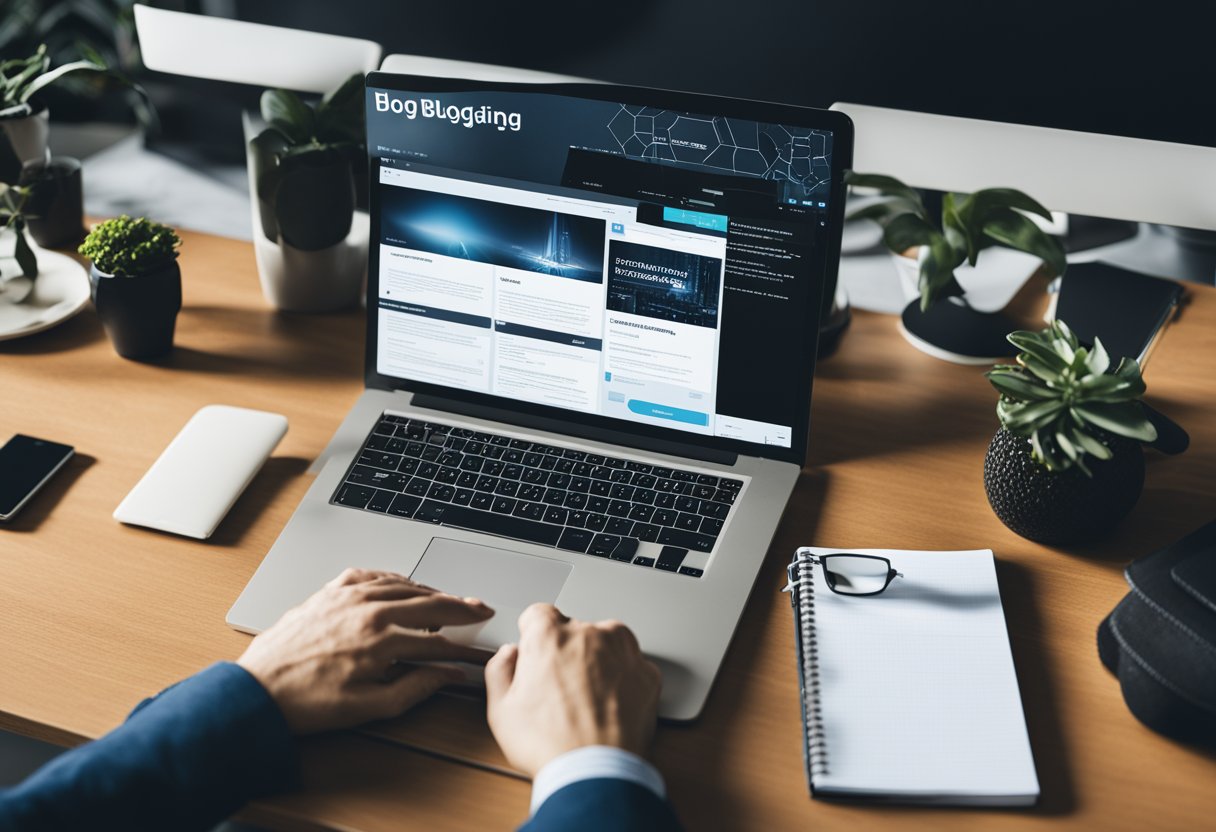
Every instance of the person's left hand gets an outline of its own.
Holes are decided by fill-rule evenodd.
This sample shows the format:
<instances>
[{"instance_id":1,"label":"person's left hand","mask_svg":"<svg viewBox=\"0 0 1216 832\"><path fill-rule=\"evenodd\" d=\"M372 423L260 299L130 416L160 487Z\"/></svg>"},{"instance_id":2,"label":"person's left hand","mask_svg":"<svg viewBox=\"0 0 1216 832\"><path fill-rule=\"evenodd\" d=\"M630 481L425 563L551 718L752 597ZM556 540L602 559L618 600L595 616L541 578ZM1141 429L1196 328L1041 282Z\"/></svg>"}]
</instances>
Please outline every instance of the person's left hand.
<instances>
[{"instance_id":1,"label":"person's left hand","mask_svg":"<svg viewBox=\"0 0 1216 832\"><path fill-rule=\"evenodd\" d=\"M348 569L253 640L237 662L263 685L281 709L293 733L305 734L350 727L371 720L397 716L448 684L464 680L461 669L441 664L412 665L408 663L457 661L484 664L492 653L454 643L434 631L442 626L472 624L490 618L495 612L478 600L447 595L393 573Z\"/></svg>"}]
</instances>

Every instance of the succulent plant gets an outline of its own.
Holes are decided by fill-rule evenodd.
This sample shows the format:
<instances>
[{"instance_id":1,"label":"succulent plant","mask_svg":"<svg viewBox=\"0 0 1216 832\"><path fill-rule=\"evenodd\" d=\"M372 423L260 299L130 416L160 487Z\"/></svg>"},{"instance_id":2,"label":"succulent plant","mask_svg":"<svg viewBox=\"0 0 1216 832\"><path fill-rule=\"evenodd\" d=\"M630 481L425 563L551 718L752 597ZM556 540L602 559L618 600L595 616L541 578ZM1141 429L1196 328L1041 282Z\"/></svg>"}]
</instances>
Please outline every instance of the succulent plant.
<instances>
[{"instance_id":1,"label":"succulent plant","mask_svg":"<svg viewBox=\"0 0 1216 832\"><path fill-rule=\"evenodd\" d=\"M1110 434L1144 442L1154 442L1158 433L1139 402L1146 389L1137 360L1124 357L1112 372L1112 360L1097 337L1091 350L1083 346L1064 322L1057 320L1040 332L1020 331L1009 334L1008 341L1020 350L1016 365L997 365L985 375L1001 395L996 408L1002 426L1015 435L1030 439L1033 459L1051 471L1063 471L1075 465L1087 475L1092 475L1086 463L1087 455L1104 461L1113 455L1106 441Z\"/></svg>"},{"instance_id":2,"label":"succulent plant","mask_svg":"<svg viewBox=\"0 0 1216 832\"><path fill-rule=\"evenodd\" d=\"M954 270L965 263L974 267L982 249L999 246L1025 252L1040 258L1054 276L1062 275L1066 269L1065 253L1059 241L1039 228L1026 214L1033 214L1050 221L1052 215L1045 207L1021 191L1008 188L987 188L968 195L947 193L942 196L942 217L937 223L930 216L919 193L894 177L850 171L845 180L850 186L875 189L887 199L853 211L847 219L873 219L883 228L883 242L893 253L902 254L911 248L924 246L926 251L920 262L919 286L922 311L938 298L964 294L954 275Z\"/></svg>"},{"instance_id":3,"label":"succulent plant","mask_svg":"<svg viewBox=\"0 0 1216 832\"><path fill-rule=\"evenodd\" d=\"M126 215L99 223L88 235L78 250L80 254L90 259L99 271L118 277L133 277L149 273L168 265L176 258L181 241L173 228L144 218L133 219Z\"/></svg>"}]
</instances>

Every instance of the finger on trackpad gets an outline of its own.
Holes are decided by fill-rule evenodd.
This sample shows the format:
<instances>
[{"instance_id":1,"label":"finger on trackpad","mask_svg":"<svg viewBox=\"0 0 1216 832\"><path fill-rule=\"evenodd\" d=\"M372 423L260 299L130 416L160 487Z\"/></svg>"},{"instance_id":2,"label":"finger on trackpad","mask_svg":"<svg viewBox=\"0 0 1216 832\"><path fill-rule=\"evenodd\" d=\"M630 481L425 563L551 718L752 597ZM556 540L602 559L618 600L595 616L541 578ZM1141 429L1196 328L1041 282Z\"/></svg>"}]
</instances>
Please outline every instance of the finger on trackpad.
<instances>
[{"instance_id":1,"label":"finger on trackpad","mask_svg":"<svg viewBox=\"0 0 1216 832\"><path fill-rule=\"evenodd\" d=\"M527 607L535 602L555 603L573 567L564 561L519 553L505 549L443 538L434 538L411 575L412 580L454 595L479 598L495 610L495 615L487 621L472 625L443 627L442 633L455 642L491 649L518 640L517 617Z\"/></svg>"}]
</instances>

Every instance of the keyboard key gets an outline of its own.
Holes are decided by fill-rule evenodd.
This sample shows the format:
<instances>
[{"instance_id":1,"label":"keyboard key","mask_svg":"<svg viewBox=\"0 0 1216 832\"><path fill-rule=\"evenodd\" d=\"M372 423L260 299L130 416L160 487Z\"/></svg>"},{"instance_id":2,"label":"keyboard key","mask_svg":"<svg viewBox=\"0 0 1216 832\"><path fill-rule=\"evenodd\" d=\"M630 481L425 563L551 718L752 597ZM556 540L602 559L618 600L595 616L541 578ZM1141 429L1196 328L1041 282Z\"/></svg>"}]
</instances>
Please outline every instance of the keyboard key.
<instances>
[{"instance_id":1,"label":"keyboard key","mask_svg":"<svg viewBox=\"0 0 1216 832\"><path fill-rule=\"evenodd\" d=\"M474 488L479 480L479 475L470 471L468 471L461 474L458 478L455 484L459 487L464 488Z\"/></svg>"},{"instance_id":2,"label":"keyboard key","mask_svg":"<svg viewBox=\"0 0 1216 832\"><path fill-rule=\"evenodd\" d=\"M737 492L724 489L719 489L714 495L713 500L717 502L721 502L729 504L733 504L737 495Z\"/></svg>"},{"instance_id":3,"label":"keyboard key","mask_svg":"<svg viewBox=\"0 0 1216 832\"><path fill-rule=\"evenodd\" d=\"M626 470L621 469L612 471L609 480L614 483L628 483L632 477L632 473Z\"/></svg>"},{"instance_id":4,"label":"keyboard key","mask_svg":"<svg viewBox=\"0 0 1216 832\"><path fill-rule=\"evenodd\" d=\"M692 497L700 499L712 499L717 490L715 487L707 485L695 485L690 493Z\"/></svg>"},{"instance_id":5,"label":"keyboard key","mask_svg":"<svg viewBox=\"0 0 1216 832\"><path fill-rule=\"evenodd\" d=\"M494 477L483 475L479 477L477 482L474 487L478 492L493 492L497 485L498 480Z\"/></svg>"},{"instance_id":6,"label":"keyboard key","mask_svg":"<svg viewBox=\"0 0 1216 832\"><path fill-rule=\"evenodd\" d=\"M654 502L655 508L673 508L677 497L671 493L666 493L658 492Z\"/></svg>"},{"instance_id":7,"label":"keyboard key","mask_svg":"<svg viewBox=\"0 0 1216 832\"><path fill-rule=\"evenodd\" d=\"M540 503L519 501L513 515L527 519L539 521L543 518L546 506Z\"/></svg>"},{"instance_id":8,"label":"keyboard key","mask_svg":"<svg viewBox=\"0 0 1216 832\"><path fill-rule=\"evenodd\" d=\"M695 513L699 511L700 504L700 500L689 496L677 497L675 504L675 508L682 512Z\"/></svg>"},{"instance_id":9,"label":"keyboard key","mask_svg":"<svg viewBox=\"0 0 1216 832\"><path fill-rule=\"evenodd\" d=\"M547 455L542 457L539 466L540 469L550 471L554 469L558 459Z\"/></svg>"},{"instance_id":10,"label":"keyboard key","mask_svg":"<svg viewBox=\"0 0 1216 832\"><path fill-rule=\"evenodd\" d=\"M448 526L468 529L555 547L562 532L561 527L539 523L513 516L480 511L465 507L425 501L415 515L415 519L421 518Z\"/></svg>"},{"instance_id":11,"label":"keyboard key","mask_svg":"<svg viewBox=\"0 0 1216 832\"><path fill-rule=\"evenodd\" d=\"M586 522L589 516L587 512L578 510L569 512L566 524L568 527L583 528L586 526Z\"/></svg>"},{"instance_id":12,"label":"keyboard key","mask_svg":"<svg viewBox=\"0 0 1216 832\"><path fill-rule=\"evenodd\" d=\"M486 463L482 469L482 473L487 475L496 477L501 475L506 466L503 462L495 460Z\"/></svg>"},{"instance_id":13,"label":"keyboard key","mask_svg":"<svg viewBox=\"0 0 1216 832\"><path fill-rule=\"evenodd\" d=\"M565 490L569 485L571 481L571 476L566 474L554 473L549 476L547 483L549 488L555 488Z\"/></svg>"},{"instance_id":14,"label":"keyboard key","mask_svg":"<svg viewBox=\"0 0 1216 832\"><path fill-rule=\"evenodd\" d=\"M603 455L588 454L585 461L589 464L593 465L603 465L605 459Z\"/></svg>"},{"instance_id":15,"label":"keyboard key","mask_svg":"<svg viewBox=\"0 0 1216 832\"><path fill-rule=\"evenodd\" d=\"M573 509L584 509L587 504L587 495L574 492L567 492L564 504L565 507Z\"/></svg>"},{"instance_id":16,"label":"keyboard key","mask_svg":"<svg viewBox=\"0 0 1216 832\"><path fill-rule=\"evenodd\" d=\"M638 522L640 523L635 523L632 534L640 540L644 542L653 542L657 541L660 530L659 526L651 524Z\"/></svg>"},{"instance_id":17,"label":"keyboard key","mask_svg":"<svg viewBox=\"0 0 1216 832\"><path fill-rule=\"evenodd\" d=\"M532 443L524 440L512 439L509 444L510 448L515 450L526 451L532 447Z\"/></svg>"},{"instance_id":18,"label":"keyboard key","mask_svg":"<svg viewBox=\"0 0 1216 832\"><path fill-rule=\"evenodd\" d=\"M609 518L602 514L588 514L585 526L588 529L595 531L602 531L605 527Z\"/></svg>"},{"instance_id":19,"label":"keyboard key","mask_svg":"<svg viewBox=\"0 0 1216 832\"><path fill-rule=\"evenodd\" d=\"M436 461L442 466L458 466L462 460L463 455L458 452L447 450L441 454Z\"/></svg>"},{"instance_id":20,"label":"keyboard key","mask_svg":"<svg viewBox=\"0 0 1216 832\"><path fill-rule=\"evenodd\" d=\"M706 517L721 520L725 519L731 507L725 503L714 502L707 500L703 500L700 509L700 514Z\"/></svg>"},{"instance_id":21,"label":"keyboard key","mask_svg":"<svg viewBox=\"0 0 1216 832\"><path fill-rule=\"evenodd\" d=\"M433 462L438 459L442 452L440 447L434 445L426 444L419 456L420 459Z\"/></svg>"},{"instance_id":22,"label":"keyboard key","mask_svg":"<svg viewBox=\"0 0 1216 832\"><path fill-rule=\"evenodd\" d=\"M655 559L650 557L638 556L633 560L633 564L645 567L653 567L655 564Z\"/></svg>"},{"instance_id":23,"label":"keyboard key","mask_svg":"<svg viewBox=\"0 0 1216 832\"><path fill-rule=\"evenodd\" d=\"M401 462L398 466L398 472L407 475L413 475L416 471L420 463L418 459L406 456L402 458Z\"/></svg>"},{"instance_id":24,"label":"keyboard key","mask_svg":"<svg viewBox=\"0 0 1216 832\"><path fill-rule=\"evenodd\" d=\"M433 479L438 472L440 467L436 462L423 462L420 463L415 473L415 476L429 479Z\"/></svg>"},{"instance_id":25,"label":"keyboard key","mask_svg":"<svg viewBox=\"0 0 1216 832\"><path fill-rule=\"evenodd\" d=\"M408 456L415 458L419 457L425 449L425 446L420 442L409 442L406 446L404 453Z\"/></svg>"},{"instance_id":26,"label":"keyboard key","mask_svg":"<svg viewBox=\"0 0 1216 832\"><path fill-rule=\"evenodd\" d=\"M605 533L609 534L626 536L630 534L634 526L634 522L624 517L612 517L608 522L604 530Z\"/></svg>"},{"instance_id":27,"label":"keyboard key","mask_svg":"<svg viewBox=\"0 0 1216 832\"><path fill-rule=\"evenodd\" d=\"M465 471L474 472L478 472L482 470L485 460L479 456L473 456L466 454L460 463L460 468Z\"/></svg>"},{"instance_id":28,"label":"keyboard key","mask_svg":"<svg viewBox=\"0 0 1216 832\"><path fill-rule=\"evenodd\" d=\"M549 476L549 473L543 470L535 468L525 469L521 478L524 482L532 484L544 484Z\"/></svg>"},{"instance_id":29,"label":"keyboard key","mask_svg":"<svg viewBox=\"0 0 1216 832\"><path fill-rule=\"evenodd\" d=\"M592 484L592 480L587 477L573 477L567 490L582 493L588 493Z\"/></svg>"},{"instance_id":30,"label":"keyboard key","mask_svg":"<svg viewBox=\"0 0 1216 832\"><path fill-rule=\"evenodd\" d=\"M660 495L653 490L649 489L635 487L634 491L633 500L635 503L639 503L651 506Z\"/></svg>"},{"instance_id":31,"label":"keyboard key","mask_svg":"<svg viewBox=\"0 0 1216 832\"><path fill-rule=\"evenodd\" d=\"M382 435L373 433L368 439L365 444L365 449L382 451L386 451L388 443L392 440L391 435Z\"/></svg>"},{"instance_id":32,"label":"keyboard key","mask_svg":"<svg viewBox=\"0 0 1216 832\"><path fill-rule=\"evenodd\" d=\"M555 506L550 506L546 511L543 518L545 522L557 525L564 525L567 521L569 512L566 509Z\"/></svg>"},{"instance_id":33,"label":"keyboard key","mask_svg":"<svg viewBox=\"0 0 1216 832\"><path fill-rule=\"evenodd\" d=\"M493 494L484 492L475 492L469 504L471 508L485 511L489 511L493 506L495 498Z\"/></svg>"},{"instance_id":34,"label":"keyboard key","mask_svg":"<svg viewBox=\"0 0 1216 832\"><path fill-rule=\"evenodd\" d=\"M618 458L609 457L605 459L605 465L610 468L617 469L624 469L626 465L626 461Z\"/></svg>"},{"instance_id":35,"label":"keyboard key","mask_svg":"<svg viewBox=\"0 0 1216 832\"><path fill-rule=\"evenodd\" d=\"M513 480L501 479L496 486L495 493L501 496L511 497L515 497L520 487L519 483Z\"/></svg>"},{"instance_id":36,"label":"keyboard key","mask_svg":"<svg viewBox=\"0 0 1216 832\"><path fill-rule=\"evenodd\" d=\"M593 480L590 484L589 493L596 496L607 497L611 492L612 484L605 480Z\"/></svg>"},{"instance_id":37,"label":"keyboard key","mask_svg":"<svg viewBox=\"0 0 1216 832\"><path fill-rule=\"evenodd\" d=\"M455 487L438 483L433 483L427 494L428 498L450 503L455 494Z\"/></svg>"},{"instance_id":38,"label":"keyboard key","mask_svg":"<svg viewBox=\"0 0 1216 832\"><path fill-rule=\"evenodd\" d=\"M638 473L633 476L630 483L641 488L649 489L653 488L658 479L650 474L644 474Z\"/></svg>"},{"instance_id":39,"label":"keyboard key","mask_svg":"<svg viewBox=\"0 0 1216 832\"><path fill-rule=\"evenodd\" d=\"M722 520L709 517L704 517L698 530L701 533L713 537L717 537L721 531L723 524Z\"/></svg>"},{"instance_id":40,"label":"keyboard key","mask_svg":"<svg viewBox=\"0 0 1216 832\"><path fill-rule=\"evenodd\" d=\"M504 466L501 476L504 478L515 480L519 480L523 473L523 467L518 464L508 464Z\"/></svg>"},{"instance_id":41,"label":"keyboard key","mask_svg":"<svg viewBox=\"0 0 1216 832\"><path fill-rule=\"evenodd\" d=\"M575 464L574 460L567 458L555 460L554 470L560 473L568 474L572 472Z\"/></svg>"},{"instance_id":42,"label":"keyboard key","mask_svg":"<svg viewBox=\"0 0 1216 832\"><path fill-rule=\"evenodd\" d=\"M419 477L414 477L409 482L404 490L406 493L420 497L425 495L432 484L430 480Z\"/></svg>"},{"instance_id":43,"label":"keyboard key","mask_svg":"<svg viewBox=\"0 0 1216 832\"><path fill-rule=\"evenodd\" d=\"M676 528L683 529L689 531L698 531L702 520L701 515L682 513L678 515L675 525Z\"/></svg>"},{"instance_id":44,"label":"keyboard key","mask_svg":"<svg viewBox=\"0 0 1216 832\"><path fill-rule=\"evenodd\" d=\"M684 558L687 554L687 549L674 546L665 546L658 557L656 564L656 568L668 571L674 572L678 570Z\"/></svg>"},{"instance_id":45,"label":"keyboard key","mask_svg":"<svg viewBox=\"0 0 1216 832\"><path fill-rule=\"evenodd\" d=\"M480 455L484 448L484 443L481 441L476 440L467 442L464 449L464 453L467 455Z\"/></svg>"},{"instance_id":46,"label":"keyboard key","mask_svg":"<svg viewBox=\"0 0 1216 832\"><path fill-rule=\"evenodd\" d=\"M530 501L542 501L546 490L543 486L523 484L519 486L516 496L522 499Z\"/></svg>"},{"instance_id":47,"label":"keyboard key","mask_svg":"<svg viewBox=\"0 0 1216 832\"><path fill-rule=\"evenodd\" d=\"M705 570L697 568L685 566L681 566L679 569L679 574L685 575L698 578L703 576Z\"/></svg>"},{"instance_id":48,"label":"keyboard key","mask_svg":"<svg viewBox=\"0 0 1216 832\"><path fill-rule=\"evenodd\" d=\"M508 437L497 435L491 436L491 443L496 446L505 447L510 445L510 440Z\"/></svg>"},{"instance_id":49,"label":"keyboard key","mask_svg":"<svg viewBox=\"0 0 1216 832\"><path fill-rule=\"evenodd\" d=\"M564 501L566 493L564 490L551 488L546 489L543 501L551 505L561 505Z\"/></svg>"},{"instance_id":50,"label":"keyboard key","mask_svg":"<svg viewBox=\"0 0 1216 832\"><path fill-rule=\"evenodd\" d=\"M397 516L405 517L409 518L414 516L415 511L422 502L421 498L404 494L395 495L387 513Z\"/></svg>"},{"instance_id":51,"label":"keyboard key","mask_svg":"<svg viewBox=\"0 0 1216 832\"><path fill-rule=\"evenodd\" d=\"M565 458L577 461L584 461L586 458L586 453L579 451L567 449L563 453L564 458Z\"/></svg>"},{"instance_id":52,"label":"keyboard key","mask_svg":"<svg viewBox=\"0 0 1216 832\"><path fill-rule=\"evenodd\" d=\"M383 435L392 436L396 430L396 425L386 420L382 420L375 425L373 429L373 433Z\"/></svg>"},{"instance_id":53,"label":"keyboard key","mask_svg":"<svg viewBox=\"0 0 1216 832\"><path fill-rule=\"evenodd\" d=\"M662 526L673 526L678 516L678 512L667 509L655 510L651 518L652 523Z\"/></svg>"},{"instance_id":54,"label":"keyboard key","mask_svg":"<svg viewBox=\"0 0 1216 832\"><path fill-rule=\"evenodd\" d=\"M606 466L597 466L592 468L590 475L592 478L597 479L607 480L611 475L612 470Z\"/></svg>"},{"instance_id":55,"label":"keyboard key","mask_svg":"<svg viewBox=\"0 0 1216 832\"><path fill-rule=\"evenodd\" d=\"M651 506L639 504L634 504L628 515L631 520L637 521L648 522L651 518L655 509Z\"/></svg>"},{"instance_id":56,"label":"keyboard key","mask_svg":"<svg viewBox=\"0 0 1216 832\"><path fill-rule=\"evenodd\" d=\"M392 471L396 470L402 458L401 455L376 451L365 451L360 455L359 462L362 464Z\"/></svg>"},{"instance_id":57,"label":"keyboard key","mask_svg":"<svg viewBox=\"0 0 1216 832\"><path fill-rule=\"evenodd\" d=\"M467 440L454 435L449 437L446 447L454 451L462 451L467 443Z\"/></svg>"},{"instance_id":58,"label":"keyboard key","mask_svg":"<svg viewBox=\"0 0 1216 832\"><path fill-rule=\"evenodd\" d=\"M408 477L363 465L355 465L347 476L346 481L355 484L376 486L400 492L408 481Z\"/></svg>"},{"instance_id":59,"label":"keyboard key","mask_svg":"<svg viewBox=\"0 0 1216 832\"><path fill-rule=\"evenodd\" d=\"M696 483L702 485L708 485L717 488L719 483L719 478L715 476L704 474L699 474L696 479Z\"/></svg>"},{"instance_id":60,"label":"keyboard key","mask_svg":"<svg viewBox=\"0 0 1216 832\"><path fill-rule=\"evenodd\" d=\"M535 443L531 449L532 451L543 455L548 455L556 457L560 457L562 453L561 449L551 446L539 443Z\"/></svg>"},{"instance_id":61,"label":"keyboard key","mask_svg":"<svg viewBox=\"0 0 1216 832\"><path fill-rule=\"evenodd\" d=\"M458 505L469 505L476 492L466 488L458 488L455 492L452 501Z\"/></svg>"},{"instance_id":62,"label":"keyboard key","mask_svg":"<svg viewBox=\"0 0 1216 832\"><path fill-rule=\"evenodd\" d=\"M611 559L628 563L632 561L638 549L638 542L635 538L627 537L623 537L617 547L609 556Z\"/></svg>"},{"instance_id":63,"label":"keyboard key","mask_svg":"<svg viewBox=\"0 0 1216 832\"><path fill-rule=\"evenodd\" d=\"M574 476L583 477L588 477L594 466L585 462L578 462L573 467L571 472Z\"/></svg>"},{"instance_id":64,"label":"keyboard key","mask_svg":"<svg viewBox=\"0 0 1216 832\"><path fill-rule=\"evenodd\" d=\"M621 539L621 537L604 534L597 534L593 539L589 546L587 553L593 555L601 557L608 557L615 551Z\"/></svg>"},{"instance_id":65,"label":"keyboard key","mask_svg":"<svg viewBox=\"0 0 1216 832\"><path fill-rule=\"evenodd\" d=\"M495 499L491 510L496 513L505 514L512 514L517 507L518 501L514 499L505 497L499 497Z\"/></svg>"},{"instance_id":66,"label":"keyboard key","mask_svg":"<svg viewBox=\"0 0 1216 832\"><path fill-rule=\"evenodd\" d=\"M366 506L369 510L383 513L388 511L390 505L397 494L396 492L383 490L377 490Z\"/></svg>"},{"instance_id":67,"label":"keyboard key","mask_svg":"<svg viewBox=\"0 0 1216 832\"><path fill-rule=\"evenodd\" d=\"M446 484L454 484L459 478L461 473L458 468L450 467L443 467L434 477L435 481Z\"/></svg>"},{"instance_id":68,"label":"keyboard key","mask_svg":"<svg viewBox=\"0 0 1216 832\"><path fill-rule=\"evenodd\" d=\"M503 447L492 445L485 445L483 447L481 455L491 460L500 461L505 451Z\"/></svg>"},{"instance_id":69,"label":"keyboard key","mask_svg":"<svg viewBox=\"0 0 1216 832\"><path fill-rule=\"evenodd\" d=\"M671 478L677 481L681 481L690 482L695 481L696 475L691 472L680 470L672 470Z\"/></svg>"},{"instance_id":70,"label":"keyboard key","mask_svg":"<svg viewBox=\"0 0 1216 832\"><path fill-rule=\"evenodd\" d=\"M609 496L613 499L617 500L630 501L633 497L635 488L628 485L618 484L611 487L611 491Z\"/></svg>"},{"instance_id":71,"label":"keyboard key","mask_svg":"<svg viewBox=\"0 0 1216 832\"><path fill-rule=\"evenodd\" d=\"M534 452L530 452L523 455L520 461L526 468L536 468L540 463L542 455Z\"/></svg>"},{"instance_id":72,"label":"keyboard key","mask_svg":"<svg viewBox=\"0 0 1216 832\"><path fill-rule=\"evenodd\" d=\"M606 513L610 501L605 497L592 496L588 498L587 505L587 510L592 512L601 514Z\"/></svg>"},{"instance_id":73,"label":"keyboard key","mask_svg":"<svg viewBox=\"0 0 1216 832\"><path fill-rule=\"evenodd\" d=\"M708 536L671 527L664 527L660 532L657 542L661 544L676 546L703 552L710 552L713 548L715 539Z\"/></svg>"},{"instance_id":74,"label":"keyboard key","mask_svg":"<svg viewBox=\"0 0 1216 832\"><path fill-rule=\"evenodd\" d=\"M631 504L621 500L614 500L609 503L607 511L608 514L615 517L626 517L629 513L631 509Z\"/></svg>"},{"instance_id":75,"label":"keyboard key","mask_svg":"<svg viewBox=\"0 0 1216 832\"><path fill-rule=\"evenodd\" d=\"M673 481L672 489L671 490L673 494L681 495L689 493L693 487L692 482L682 481Z\"/></svg>"},{"instance_id":76,"label":"keyboard key","mask_svg":"<svg viewBox=\"0 0 1216 832\"><path fill-rule=\"evenodd\" d=\"M651 465L634 461L628 461L626 464L626 469L632 472L650 473L652 469Z\"/></svg>"},{"instance_id":77,"label":"keyboard key","mask_svg":"<svg viewBox=\"0 0 1216 832\"><path fill-rule=\"evenodd\" d=\"M674 493L674 489L677 483L669 479L659 479L656 483L655 489L662 493Z\"/></svg>"},{"instance_id":78,"label":"keyboard key","mask_svg":"<svg viewBox=\"0 0 1216 832\"><path fill-rule=\"evenodd\" d=\"M569 528L568 526L562 533L557 544L558 548L582 553L586 552L594 536L593 532L581 529Z\"/></svg>"},{"instance_id":79,"label":"keyboard key","mask_svg":"<svg viewBox=\"0 0 1216 832\"><path fill-rule=\"evenodd\" d=\"M524 455L523 451L518 449L510 449L504 452L502 459L503 463L520 463Z\"/></svg>"}]
</instances>

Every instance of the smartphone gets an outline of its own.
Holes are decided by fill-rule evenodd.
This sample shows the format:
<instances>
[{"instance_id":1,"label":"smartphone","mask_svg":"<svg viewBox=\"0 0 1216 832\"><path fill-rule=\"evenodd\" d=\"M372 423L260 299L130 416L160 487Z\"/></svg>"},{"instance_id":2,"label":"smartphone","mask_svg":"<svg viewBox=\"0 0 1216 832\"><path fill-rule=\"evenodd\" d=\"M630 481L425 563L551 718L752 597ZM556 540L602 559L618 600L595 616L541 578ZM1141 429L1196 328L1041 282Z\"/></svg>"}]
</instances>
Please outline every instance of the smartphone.
<instances>
[{"instance_id":1,"label":"smartphone","mask_svg":"<svg viewBox=\"0 0 1216 832\"><path fill-rule=\"evenodd\" d=\"M16 514L28 501L74 454L74 447L17 433L0 450L0 521L6 521Z\"/></svg>"}]
</instances>

